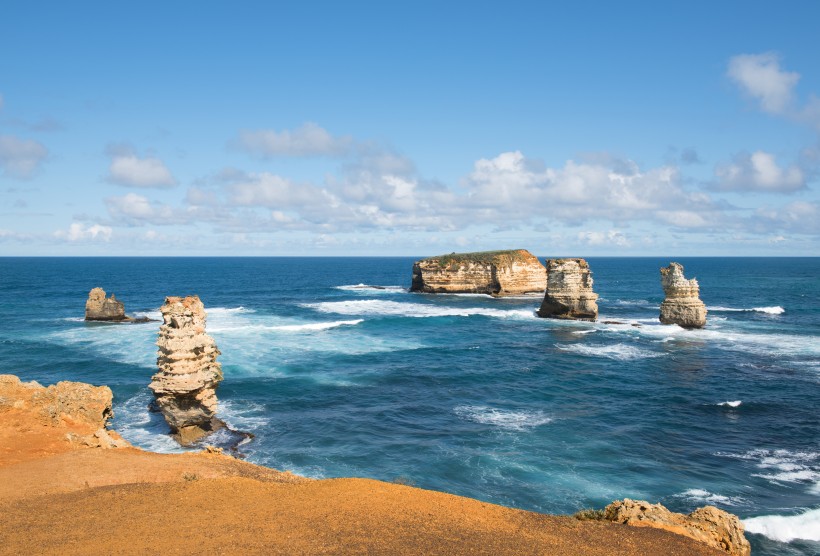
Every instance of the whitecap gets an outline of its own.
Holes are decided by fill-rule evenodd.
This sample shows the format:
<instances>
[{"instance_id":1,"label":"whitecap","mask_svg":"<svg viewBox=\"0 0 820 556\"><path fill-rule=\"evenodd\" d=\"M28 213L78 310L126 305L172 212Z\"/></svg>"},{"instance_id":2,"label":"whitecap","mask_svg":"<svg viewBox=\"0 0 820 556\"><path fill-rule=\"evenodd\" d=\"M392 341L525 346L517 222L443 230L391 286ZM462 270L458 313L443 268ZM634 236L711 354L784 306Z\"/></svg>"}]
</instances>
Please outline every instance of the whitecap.
<instances>
[{"instance_id":1,"label":"whitecap","mask_svg":"<svg viewBox=\"0 0 820 556\"><path fill-rule=\"evenodd\" d=\"M247 401L235 400L219 400L218 415L231 429L243 432L247 432L258 433L260 430L268 428L270 424L270 418L265 416L266 408L262 405Z\"/></svg>"},{"instance_id":2,"label":"whitecap","mask_svg":"<svg viewBox=\"0 0 820 556\"><path fill-rule=\"evenodd\" d=\"M620 343L619 344L599 346L594 346L583 344L556 344L557 348L562 351L575 353L586 356L593 357L602 357L622 361L626 361L658 357L664 354L641 349L631 345Z\"/></svg>"},{"instance_id":3,"label":"whitecap","mask_svg":"<svg viewBox=\"0 0 820 556\"><path fill-rule=\"evenodd\" d=\"M726 457L755 461L756 467L767 472L751 474L752 476L762 478L774 484L791 483L811 483L811 489L817 488L816 482L820 480L820 452L800 451L755 449L741 454L723 453L719 452L715 455Z\"/></svg>"},{"instance_id":4,"label":"whitecap","mask_svg":"<svg viewBox=\"0 0 820 556\"><path fill-rule=\"evenodd\" d=\"M715 504L732 506L741 504L745 502L745 500L739 497L731 497L718 494L715 494L703 489L690 489L682 493L673 496L677 498L682 498L694 501L699 504Z\"/></svg>"},{"instance_id":5,"label":"whitecap","mask_svg":"<svg viewBox=\"0 0 820 556\"><path fill-rule=\"evenodd\" d=\"M406 293L407 289L401 286L389 285L391 286L371 285L360 283L358 284L336 286L335 289L360 293L373 294L387 294Z\"/></svg>"},{"instance_id":6,"label":"whitecap","mask_svg":"<svg viewBox=\"0 0 820 556\"><path fill-rule=\"evenodd\" d=\"M757 307L753 308L734 308L719 306L709 306L707 311L724 312L758 312L773 315L778 315L784 313L785 309L780 306Z\"/></svg>"},{"instance_id":7,"label":"whitecap","mask_svg":"<svg viewBox=\"0 0 820 556\"><path fill-rule=\"evenodd\" d=\"M357 325L364 321L363 319L356 319L354 320L347 320L328 322L321 322L301 324L272 326L264 328L271 330L294 332L306 332L321 331L335 328L343 326L352 326Z\"/></svg>"},{"instance_id":8,"label":"whitecap","mask_svg":"<svg viewBox=\"0 0 820 556\"><path fill-rule=\"evenodd\" d=\"M820 508L808 510L801 514L787 516L771 515L755 517L742 520L746 532L763 535L773 540L785 543L798 539L814 541L820 541Z\"/></svg>"},{"instance_id":9,"label":"whitecap","mask_svg":"<svg viewBox=\"0 0 820 556\"><path fill-rule=\"evenodd\" d=\"M513 431L525 431L551 422L552 418L548 417L545 413L539 410L533 411L516 411L506 410L484 406L458 406L453 410L460 418L482 424L486 424Z\"/></svg>"},{"instance_id":10,"label":"whitecap","mask_svg":"<svg viewBox=\"0 0 820 556\"><path fill-rule=\"evenodd\" d=\"M536 318L533 310L504 310L492 308L476 307L460 307L378 300L351 300L349 301L324 302L301 305L321 312L348 315L363 315L396 316L420 318L425 317L468 316L479 315L498 318Z\"/></svg>"},{"instance_id":11,"label":"whitecap","mask_svg":"<svg viewBox=\"0 0 820 556\"><path fill-rule=\"evenodd\" d=\"M715 404L715 405L720 406L735 408L739 407L742 403L741 399L734 401L727 401Z\"/></svg>"},{"instance_id":12,"label":"whitecap","mask_svg":"<svg viewBox=\"0 0 820 556\"><path fill-rule=\"evenodd\" d=\"M256 311L253 309L246 308L243 306L233 308L217 307L206 308L206 312L209 316L215 314L226 314L249 313L253 313Z\"/></svg>"}]
</instances>

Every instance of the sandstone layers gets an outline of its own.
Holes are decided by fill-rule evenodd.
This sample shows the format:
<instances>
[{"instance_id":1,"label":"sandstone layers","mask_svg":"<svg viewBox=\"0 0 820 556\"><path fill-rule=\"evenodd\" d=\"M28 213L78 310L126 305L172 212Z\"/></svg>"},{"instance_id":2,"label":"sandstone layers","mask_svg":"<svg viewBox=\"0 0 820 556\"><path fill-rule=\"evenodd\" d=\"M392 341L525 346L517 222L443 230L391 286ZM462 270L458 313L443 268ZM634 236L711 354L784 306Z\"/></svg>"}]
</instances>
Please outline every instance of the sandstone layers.
<instances>
[{"instance_id":1,"label":"sandstone layers","mask_svg":"<svg viewBox=\"0 0 820 556\"><path fill-rule=\"evenodd\" d=\"M157 405L171 428L175 439L184 445L193 443L225 425L215 417L217 406L216 387L223 377L221 366L215 359L220 353L213 339L205 333L206 313L203 304L197 296L182 297L167 297L161 309L163 323L160 327L157 344L159 348L157 363L159 370L153 377L149 388L155 393Z\"/></svg>"},{"instance_id":2,"label":"sandstone layers","mask_svg":"<svg viewBox=\"0 0 820 556\"><path fill-rule=\"evenodd\" d=\"M683 266L673 261L669 266L660 269L662 287L665 294L665 298L660 307L660 322L664 324L676 324L684 328L701 328L705 326L707 312L705 304L699 299L699 286L696 279L685 279L683 272Z\"/></svg>"},{"instance_id":3,"label":"sandstone layers","mask_svg":"<svg viewBox=\"0 0 820 556\"><path fill-rule=\"evenodd\" d=\"M537 313L540 317L553 318L587 320L596 320L598 315L598 308L596 302L599 296L592 291L593 281L588 263L583 259L549 259L546 267L547 281L545 297Z\"/></svg>"},{"instance_id":4,"label":"sandstone layers","mask_svg":"<svg viewBox=\"0 0 820 556\"><path fill-rule=\"evenodd\" d=\"M655 527L686 536L713 547L720 549L733 556L749 556L751 552L750 544L744 535L744 527L736 516L712 506L701 507L688 515L672 512L660 504L651 504L647 502L626 499L609 504L604 510L604 520L640 527Z\"/></svg>"},{"instance_id":5,"label":"sandstone layers","mask_svg":"<svg viewBox=\"0 0 820 556\"><path fill-rule=\"evenodd\" d=\"M427 258L414 262L411 291L427 293L477 293L498 296L517 295L544 291L546 284L545 268L534 255L525 250L514 250L453 254Z\"/></svg>"},{"instance_id":6,"label":"sandstone layers","mask_svg":"<svg viewBox=\"0 0 820 556\"><path fill-rule=\"evenodd\" d=\"M124 304L116 299L113 293L110 297L106 297L106 293L101 287L95 287L90 291L85 308L85 320L90 321L128 321L133 320L125 315Z\"/></svg>"}]
</instances>

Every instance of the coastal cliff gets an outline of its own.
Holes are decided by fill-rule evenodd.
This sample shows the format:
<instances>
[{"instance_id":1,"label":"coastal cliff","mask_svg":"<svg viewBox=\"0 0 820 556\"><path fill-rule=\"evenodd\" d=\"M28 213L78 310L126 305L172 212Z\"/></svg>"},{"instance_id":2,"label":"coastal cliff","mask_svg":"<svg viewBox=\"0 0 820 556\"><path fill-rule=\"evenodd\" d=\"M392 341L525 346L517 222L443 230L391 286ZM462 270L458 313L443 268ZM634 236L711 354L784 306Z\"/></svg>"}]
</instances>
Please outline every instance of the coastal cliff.
<instances>
[{"instance_id":1,"label":"coastal cliff","mask_svg":"<svg viewBox=\"0 0 820 556\"><path fill-rule=\"evenodd\" d=\"M410 291L426 293L475 293L499 296L518 295L528 293L542 293L546 286L546 272L544 267L536 257L526 250L493 251L444 255L420 260L414 263L412 281Z\"/></svg>"},{"instance_id":2,"label":"coastal cliff","mask_svg":"<svg viewBox=\"0 0 820 556\"><path fill-rule=\"evenodd\" d=\"M162 454L148 452L122 444L116 449L66 439L66 431L94 430L111 416L109 388L64 382L47 388L8 375L0 377L0 534L0 554L195 553L290 554L549 554L557 556L610 556L614 554L663 554L673 556L723 556L727 553L671 531L527 512L444 493L368 479L337 479L313 480L240 461L210 448L198 453Z\"/></svg>"},{"instance_id":3,"label":"coastal cliff","mask_svg":"<svg viewBox=\"0 0 820 556\"><path fill-rule=\"evenodd\" d=\"M153 377L149 387L155 394L157 405L171 428L174 438L183 445L189 445L225 425L215 417L217 406L216 387L223 378L221 366L215 359L220 353L213 338L205 333L206 317L204 306L198 296L167 297L161 309L163 320L158 336L158 371Z\"/></svg>"},{"instance_id":4,"label":"coastal cliff","mask_svg":"<svg viewBox=\"0 0 820 556\"><path fill-rule=\"evenodd\" d=\"M625 499L608 505L603 511L603 520L639 527L655 527L686 536L705 544L722 550L732 556L749 556L751 552L750 544L745 537L743 525L736 516L712 506L705 506L697 509L688 515L672 512L662 505Z\"/></svg>"},{"instance_id":5,"label":"coastal cliff","mask_svg":"<svg viewBox=\"0 0 820 556\"><path fill-rule=\"evenodd\" d=\"M544 299L537 313L539 317L552 318L586 320L596 320L598 315L598 308L596 302L599 296L592 291L593 281L589 265L584 259L549 259L546 266L547 282Z\"/></svg>"},{"instance_id":6,"label":"coastal cliff","mask_svg":"<svg viewBox=\"0 0 820 556\"><path fill-rule=\"evenodd\" d=\"M688 280L684 277L683 266L673 261L669 266L660 269L662 287L665 294L665 298L660 307L660 322L664 324L676 324L684 328L703 328L706 323L707 310L705 304L699 299L699 286L697 280L693 278Z\"/></svg>"}]
</instances>

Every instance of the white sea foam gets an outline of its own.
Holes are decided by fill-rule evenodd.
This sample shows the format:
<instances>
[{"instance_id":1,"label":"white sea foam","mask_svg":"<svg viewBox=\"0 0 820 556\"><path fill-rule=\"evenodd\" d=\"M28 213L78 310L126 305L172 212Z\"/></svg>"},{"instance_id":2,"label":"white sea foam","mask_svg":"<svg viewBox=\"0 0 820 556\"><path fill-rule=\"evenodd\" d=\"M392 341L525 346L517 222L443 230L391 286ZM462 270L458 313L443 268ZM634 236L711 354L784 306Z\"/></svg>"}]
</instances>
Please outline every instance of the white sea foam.
<instances>
[{"instance_id":1,"label":"white sea foam","mask_svg":"<svg viewBox=\"0 0 820 556\"><path fill-rule=\"evenodd\" d=\"M752 476L762 478L774 484L791 483L810 483L812 492L818 488L818 481L820 481L820 452L805 451L773 450L755 449L742 454L720 453L716 455L754 461L757 467L765 472L752 474Z\"/></svg>"},{"instance_id":2,"label":"white sea foam","mask_svg":"<svg viewBox=\"0 0 820 556\"><path fill-rule=\"evenodd\" d=\"M626 361L658 357L664 355L663 353L658 353L643 349L628 344L618 343L620 344L597 346L598 345L575 344L557 344L556 347L562 351L575 353L586 356L595 357L602 357L622 361Z\"/></svg>"},{"instance_id":3,"label":"white sea foam","mask_svg":"<svg viewBox=\"0 0 820 556\"><path fill-rule=\"evenodd\" d=\"M777 541L787 543L797 539L820 541L820 508L808 510L801 514L788 516L772 515L755 517L742 520L747 533L760 534Z\"/></svg>"},{"instance_id":4,"label":"white sea foam","mask_svg":"<svg viewBox=\"0 0 820 556\"><path fill-rule=\"evenodd\" d=\"M739 407L742 403L741 399L734 401L727 401L715 404L718 406L723 406L728 407L735 408Z\"/></svg>"},{"instance_id":5,"label":"white sea foam","mask_svg":"<svg viewBox=\"0 0 820 556\"><path fill-rule=\"evenodd\" d=\"M707 311L724 312L758 312L773 315L778 315L784 313L785 309L780 306L757 307L753 308L734 308L718 306L709 306Z\"/></svg>"},{"instance_id":6,"label":"white sea foam","mask_svg":"<svg viewBox=\"0 0 820 556\"><path fill-rule=\"evenodd\" d=\"M242 306L233 308L217 307L206 308L206 312L209 316L213 315L226 314L251 313L255 313L255 309L246 308Z\"/></svg>"},{"instance_id":7,"label":"white sea foam","mask_svg":"<svg viewBox=\"0 0 820 556\"><path fill-rule=\"evenodd\" d=\"M581 335L591 334L590 333L596 332L596 330L594 329L589 329L587 330L579 330L571 332L574 334Z\"/></svg>"},{"instance_id":8,"label":"white sea foam","mask_svg":"<svg viewBox=\"0 0 820 556\"><path fill-rule=\"evenodd\" d=\"M302 306L321 312L348 315L368 315L414 317L427 317L466 316L480 315L498 318L536 318L533 310L506 310L482 307L460 307L378 300L370 300L356 300L307 304Z\"/></svg>"},{"instance_id":9,"label":"white sea foam","mask_svg":"<svg viewBox=\"0 0 820 556\"><path fill-rule=\"evenodd\" d=\"M712 493L706 490L700 489L690 489L674 496L678 498L682 498L693 501L699 504L714 504L728 506L738 505L745 502L744 498L726 496Z\"/></svg>"},{"instance_id":10,"label":"white sea foam","mask_svg":"<svg viewBox=\"0 0 820 556\"><path fill-rule=\"evenodd\" d=\"M358 284L336 286L336 289L344 291L349 291L361 293L365 293L369 295L376 294L387 294L406 293L407 289L401 286L397 286L393 285L389 286L371 285L360 283Z\"/></svg>"},{"instance_id":11,"label":"white sea foam","mask_svg":"<svg viewBox=\"0 0 820 556\"><path fill-rule=\"evenodd\" d=\"M364 319L355 319L353 320L347 320L328 322L322 322L302 324L285 325L266 327L264 328L271 330L291 332L306 332L321 331L335 328L343 326L353 326L361 323Z\"/></svg>"},{"instance_id":12,"label":"white sea foam","mask_svg":"<svg viewBox=\"0 0 820 556\"><path fill-rule=\"evenodd\" d=\"M256 434L260 431L269 427L270 423L270 419L264 415L265 411L265 407L261 405L246 401L232 400L219 400L218 415L230 428L243 432L250 432Z\"/></svg>"},{"instance_id":13,"label":"white sea foam","mask_svg":"<svg viewBox=\"0 0 820 556\"><path fill-rule=\"evenodd\" d=\"M458 406L453 410L460 418L482 424L487 424L507 430L518 431L524 431L548 423L553 420L540 410L532 411L516 411L506 410L484 406Z\"/></svg>"},{"instance_id":14,"label":"white sea foam","mask_svg":"<svg viewBox=\"0 0 820 556\"><path fill-rule=\"evenodd\" d=\"M168 434L169 429L161 415L149 413L148 407L153 398L148 391L144 390L120 404L115 399L114 410L115 418L114 427L124 438L136 446L153 452L166 453L178 453L186 451Z\"/></svg>"}]
</instances>

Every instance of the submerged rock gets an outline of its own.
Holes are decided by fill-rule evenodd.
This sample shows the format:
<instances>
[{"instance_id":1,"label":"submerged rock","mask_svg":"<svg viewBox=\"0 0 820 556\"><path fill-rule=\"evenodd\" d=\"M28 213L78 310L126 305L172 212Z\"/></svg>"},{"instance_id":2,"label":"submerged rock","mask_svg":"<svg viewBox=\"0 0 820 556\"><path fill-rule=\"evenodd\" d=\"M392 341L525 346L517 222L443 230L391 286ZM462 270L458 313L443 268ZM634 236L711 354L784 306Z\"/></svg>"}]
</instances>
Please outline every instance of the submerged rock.
<instances>
[{"instance_id":1,"label":"submerged rock","mask_svg":"<svg viewBox=\"0 0 820 556\"><path fill-rule=\"evenodd\" d=\"M498 296L517 295L544 291L546 284L545 268L536 257L526 250L493 251L444 255L420 260L414 263L412 281L410 291L428 293L474 293Z\"/></svg>"},{"instance_id":2,"label":"submerged rock","mask_svg":"<svg viewBox=\"0 0 820 556\"><path fill-rule=\"evenodd\" d=\"M664 324L676 324L684 328L703 328L706 323L707 310L705 304L699 299L699 286L696 279L685 279L683 272L683 266L673 261L669 266L660 269L662 287L665 294L665 298L660 307L660 322Z\"/></svg>"},{"instance_id":3,"label":"submerged rock","mask_svg":"<svg viewBox=\"0 0 820 556\"><path fill-rule=\"evenodd\" d=\"M598 312L597 302L598 295L593 292L593 281L588 263L583 259L548 259L546 267L547 281L545 297L537 313L539 317L552 318L586 320L597 320Z\"/></svg>"},{"instance_id":4,"label":"submerged rock","mask_svg":"<svg viewBox=\"0 0 820 556\"><path fill-rule=\"evenodd\" d=\"M744 528L738 517L712 506L704 506L687 515L672 512L660 504L651 504L647 502L625 499L621 501L616 501L606 507L603 512L603 520L635 526L653 527L680 534L724 551L732 556L750 556L751 548L744 534Z\"/></svg>"},{"instance_id":5,"label":"submerged rock","mask_svg":"<svg viewBox=\"0 0 820 556\"><path fill-rule=\"evenodd\" d=\"M128 321L133 319L125 315L125 311L124 304L116 299L113 293L110 297L106 297L106 293L101 287L95 287L90 291L85 308L85 320L90 321Z\"/></svg>"},{"instance_id":6,"label":"submerged rock","mask_svg":"<svg viewBox=\"0 0 820 556\"><path fill-rule=\"evenodd\" d=\"M161 309L163 323L160 327L157 344L159 348L157 363L159 370L153 377L149 388L155 393L157 406L170 426L174 437L180 444L188 445L225 426L215 415L217 408L216 387L223 378L221 366L215 359L220 353L213 339L205 333L206 317L204 306L197 296L182 297L167 297Z\"/></svg>"}]
</instances>

